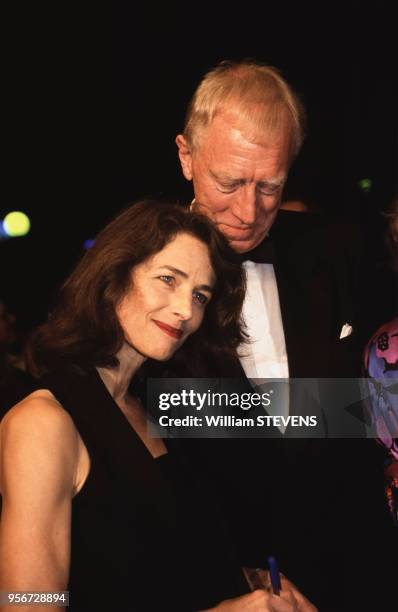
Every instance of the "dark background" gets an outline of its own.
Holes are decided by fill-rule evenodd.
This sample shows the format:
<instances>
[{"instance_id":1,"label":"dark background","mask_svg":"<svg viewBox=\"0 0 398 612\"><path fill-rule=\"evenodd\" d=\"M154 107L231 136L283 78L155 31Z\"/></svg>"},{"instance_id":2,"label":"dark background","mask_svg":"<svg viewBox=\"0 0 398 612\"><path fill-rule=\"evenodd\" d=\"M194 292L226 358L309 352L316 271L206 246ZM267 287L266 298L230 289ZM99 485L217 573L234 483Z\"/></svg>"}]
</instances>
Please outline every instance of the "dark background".
<instances>
[{"instance_id":1,"label":"dark background","mask_svg":"<svg viewBox=\"0 0 398 612\"><path fill-rule=\"evenodd\" d=\"M17 8L4 19L3 124L5 131L0 219L11 210L23 210L31 217L32 229L29 236L0 242L0 289L25 329L43 319L52 294L83 251L83 241L94 236L115 212L132 200L149 195L188 201L192 194L179 172L174 137L182 128L186 104L204 73L222 59L254 58L276 66L301 95L309 115L308 133L304 148L291 173L288 189L291 195L302 195L325 213L360 223L373 231L376 243L384 231L380 212L387 207L397 189L398 134L396 85L398 57L393 2L299 3L229 3L216 2L136 6L131 3L114 3L112 12L55 11ZM371 178L372 190L366 194L358 187L359 179Z\"/></svg>"}]
</instances>

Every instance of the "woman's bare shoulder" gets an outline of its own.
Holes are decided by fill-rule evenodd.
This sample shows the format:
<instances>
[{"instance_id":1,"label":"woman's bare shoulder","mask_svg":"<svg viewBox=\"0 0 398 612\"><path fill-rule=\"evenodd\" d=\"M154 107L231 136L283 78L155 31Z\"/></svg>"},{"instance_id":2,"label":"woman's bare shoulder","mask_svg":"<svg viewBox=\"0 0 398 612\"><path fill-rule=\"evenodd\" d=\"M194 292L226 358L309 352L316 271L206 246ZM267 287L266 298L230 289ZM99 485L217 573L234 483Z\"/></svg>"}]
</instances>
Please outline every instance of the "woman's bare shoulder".
<instances>
[{"instance_id":1,"label":"woman's bare shoulder","mask_svg":"<svg viewBox=\"0 0 398 612\"><path fill-rule=\"evenodd\" d=\"M55 478L60 484L64 481L66 486L75 494L81 489L88 475L90 462L87 450L83 443L71 417L51 392L45 389L41 389L32 393L9 410L0 424L0 490L2 489L7 473L7 467L15 473L15 466L35 463L38 472L42 474L46 473L48 479Z\"/></svg>"},{"instance_id":2,"label":"woman's bare shoulder","mask_svg":"<svg viewBox=\"0 0 398 612\"><path fill-rule=\"evenodd\" d=\"M24 449L28 453L36 449L50 454L58 448L58 453L72 455L78 452L78 446L79 436L72 419L49 390L41 389L32 393L9 410L0 423L0 443L2 452L11 453Z\"/></svg>"},{"instance_id":3,"label":"woman's bare shoulder","mask_svg":"<svg viewBox=\"0 0 398 612\"><path fill-rule=\"evenodd\" d=\"M73 424L72 419L52 393L44 388L33 392L22 400L8 411L1 422L0 426L7 429L16 425L22 426L25 422L31 426L35 424L38 426L42 425L44 420L48 427L55 427L58 425L64 425Z\"/></svg>"}]
</instances>

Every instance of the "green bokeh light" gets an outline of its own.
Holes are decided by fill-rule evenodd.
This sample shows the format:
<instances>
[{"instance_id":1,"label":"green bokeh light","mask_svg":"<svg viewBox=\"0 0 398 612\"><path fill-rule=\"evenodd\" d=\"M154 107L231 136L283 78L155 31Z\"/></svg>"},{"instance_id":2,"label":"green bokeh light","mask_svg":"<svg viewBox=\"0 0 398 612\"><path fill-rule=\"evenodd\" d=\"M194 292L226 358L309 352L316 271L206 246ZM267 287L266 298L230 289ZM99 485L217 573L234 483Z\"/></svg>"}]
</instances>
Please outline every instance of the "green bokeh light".
<instances>
[{"instance_id":1,"label":"green bokeh light","mask_svg":"<svg viewBox=\"0 0 398 612\"><path fill-rule=\"evenodd\" d=\"M366 178L359 180L358 184L362 191L367 192L369 192L370 191L372 187L372 183L371 179L367 178Z\"/></svg>"},{"instance_id":2,"label":"green bokeh light","mask_svg":"<svg viewBox=\"0 0 398 612\"><path fill-rule=\"evenodd\" d=\"M3 227L8 236L13 237L23 236L29 233L31 224L28 216L24 213L20 211L12 211L6 215L3 221Z\"/></svg>"}]
</instances>

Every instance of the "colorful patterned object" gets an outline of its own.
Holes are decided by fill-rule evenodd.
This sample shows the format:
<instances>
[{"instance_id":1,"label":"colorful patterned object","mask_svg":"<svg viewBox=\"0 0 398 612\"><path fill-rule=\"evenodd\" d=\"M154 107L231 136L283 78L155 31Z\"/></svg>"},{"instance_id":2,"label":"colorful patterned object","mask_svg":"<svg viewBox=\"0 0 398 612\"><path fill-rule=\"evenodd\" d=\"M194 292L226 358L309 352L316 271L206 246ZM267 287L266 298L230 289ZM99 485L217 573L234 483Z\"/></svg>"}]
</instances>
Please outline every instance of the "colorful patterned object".
<instances>
[{"instance_id":1,"label":"colorful patterned object","mask_svg":"<svg viewBox=\"0 0 398 612\"><path fill-rule=\"evenodd\" d=\"M364 357L365 374L368 379L369 407L372 421L377 433L379 443L386 447L388 451L385 470L387 502L395 522L398 526L398 317L377 330L366 347Z\"/></svg>"}]
</instances>

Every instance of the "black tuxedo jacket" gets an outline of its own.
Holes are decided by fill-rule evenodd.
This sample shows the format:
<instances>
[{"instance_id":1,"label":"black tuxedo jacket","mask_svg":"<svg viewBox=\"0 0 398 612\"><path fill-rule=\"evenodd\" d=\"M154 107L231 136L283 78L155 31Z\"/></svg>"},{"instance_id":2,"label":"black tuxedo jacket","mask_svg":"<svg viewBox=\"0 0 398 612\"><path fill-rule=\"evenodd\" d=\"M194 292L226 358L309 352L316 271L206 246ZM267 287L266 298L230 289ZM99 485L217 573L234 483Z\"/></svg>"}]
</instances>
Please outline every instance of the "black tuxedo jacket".
<instances>
[{"instance_id":1,"label":"black tuxedo jacket","mask_svg":"<svg viewBox=\"0 0 398 612\"><path fill-rule=\"evenodd\" d=\"M359 235L354 227L328 222L317 215L280 211L268 239L272 241L275 254L274 265L278 288L288 359L290 377L354 377L360 374L362 344L360 314L358 283L361 259ZM347 323L353 327L353 333L343 339L339 339L342 326Z\"/></svg>"},{"instance_id":2,"label":"black tuxedo jacket","mask_svg":"<svg viewBox=\"0 0 398 612\"><path fill-rule=\"evenodd\" d=\"M380 539L377 524L388 521L384 506L381 466L374 440L287 439L283 435L274 439L235 439L183 440L186 451L217 483L218 489L223 492L226 519L240 549L242 563L252 566L264 566L267 554L275 553L283 571L323 610L344 610L358 604L358 588L353 584L362 584L370 565L365 553L368 545L376 546ZM291 378L355 378L361 374L361 354L365 341L361 328L361 306L358 302L361 258L359 234L354 228L324 221L317 216L280 211L270 234L275 257L274 262ZM206 364L198 376L246 377L238 360L228 363ZM340 340L341 327L345 324L352 325L352 334ZM333 402L333 382L322 399L326 403ZM299 413L303 407L293 406L294 413Z\"/></svg>"}]
</instances>

